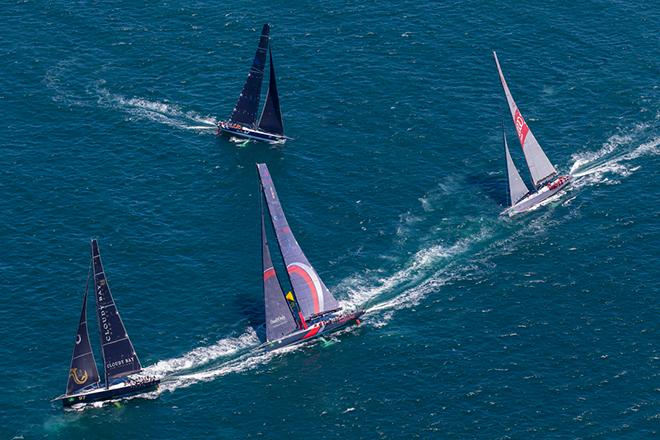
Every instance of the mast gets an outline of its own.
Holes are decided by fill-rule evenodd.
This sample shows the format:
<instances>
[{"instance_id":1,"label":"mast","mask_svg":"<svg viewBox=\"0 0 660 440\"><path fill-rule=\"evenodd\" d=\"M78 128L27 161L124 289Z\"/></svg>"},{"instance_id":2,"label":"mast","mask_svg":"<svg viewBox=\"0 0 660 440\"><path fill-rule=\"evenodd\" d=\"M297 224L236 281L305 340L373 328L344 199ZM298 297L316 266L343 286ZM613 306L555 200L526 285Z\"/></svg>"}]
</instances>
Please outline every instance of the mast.
<instances>
[{"instance_id":1,"label":"mast","mask_svg":"<svg viewBox=\"0 0 660 440\"><path fill-rule=\"evenodd\" d=\"M529 190L520 175L511 157L508 146L505 134L503 133L507 169L509 194L512 207L514 205L528 194L529 194Z\"/></svg>"},{"instance_id":2,"label":"mast","mask_svg":"<svg viewBox=\"0 0 660 440\"><path fill-rule=\"evenodd\" d=\"M123 377L140 371L142 367L127 333L112 296L102 264L97 241L94 238L91 242L93 272L97 313L104 365L105 385L109 387L109 379Z\"/></svg>"},{"instance_id":3,"label":"mast","mask_svg":"<svg viewBox=\"0 0 660 440\"><path fill-rule=\"evenodd\" d=\"M263 201L261 201L261 226L262 248L263 288L265 309L266 329L266 338L268 342L282 337L295 331L298 327L291 310L288 305L273 265L270 253L266 234L264 214ZM261 195L259 199L264 199Z\"/></svg>"},{"instance_id":4,"label":"mast","mask_svg":"<svg viewBox=\"0 0 660 440\"><path fill-rule=\"evenodd\" d=\"M277 88L275 70L272 57L272 52L269 46L270 75L269 78L269 85L265 104L260 117L258 127L265 132L283 135L284 133L280 104Z\"/></svg>"},{"instance_id":5,"label":"mast","mask_svg":"<svg viewBox=\"0 0 660 440\"><path fill-rule=\"evenodd\" d=\"M538 188L539 184L558 173L551 163L525 121L510 92L499 63L496 53L493 52L501 83L504 90L509 108L518 136L534 185Z\"/></svg>"},{"instance_id":6,"label":"mast","mask_svg":"<svg viewBox=\"0 0 660 440\"><path fill-rule=\"evenodd\" d=\"M271 220L292 287L305 319L323 313L338 309L339 305L337 301L329 291L307 259L295 238L286 219L266 164L257 164L262 189L267 205Z\"/></svg>"},{"instance_id":7,"label":"mast","mask_svg":"<svg viewBox=\"0 0 660 440\"><path fill-rule=\"evenodd\" d=\"M98 384L100 380L97 366L94 357L88 333L86 312L89 281L91 273L91 266L90 268L84 294L82 308L79 321L69 372L66 391L65 395L71 395L84 388L94 384Z\"/></svg>"},{"instance_id":8,"label":"mast","mask_svg":"<svg viewBox=\"0 0 660 440\"><path fill-rule=\"evenodd\" d=\"M253 126L255 125L258 110L263 79L267 48L269 43L269 24L264 24L262 30L257 50L242 91L232 112L230 122Z\"/></svg>"}]
</instances>

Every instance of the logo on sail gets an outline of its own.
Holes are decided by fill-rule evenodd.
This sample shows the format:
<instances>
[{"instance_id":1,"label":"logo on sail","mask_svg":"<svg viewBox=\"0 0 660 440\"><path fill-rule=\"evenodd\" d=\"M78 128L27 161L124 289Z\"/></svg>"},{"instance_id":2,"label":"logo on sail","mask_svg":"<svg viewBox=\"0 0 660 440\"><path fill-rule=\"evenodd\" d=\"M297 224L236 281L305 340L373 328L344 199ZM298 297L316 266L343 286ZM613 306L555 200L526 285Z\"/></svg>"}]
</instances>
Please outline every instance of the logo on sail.
<instances>
[{"instance_id":1,"label":"logo on sail","mask_svg":"<svg viewBox=\"0 0 660 440\"><path fill-rule=\"evenodd\" d=\"M514 117L514 124L522 147L524 147L525 140L528 132L529 132L529 128L526 123L520 111L516 107L516 111Z\"/></svg>"},{"instance_id":2,"label":"logo on sail","mask_svg":"<svg viewBox=\"0 0 660 440\"><path fill-rule=\"evenodd\" d=\"M271 320L270 321L271 326L276 327L277 327L285 323L286 322L286 318L282 315L280 315L275 318Z\"/></svg>"},{"instance_id":3,"label":"logo on sail","mask_svg":"<svg viewBox=\"0 0 660 440\"><path fill-rule=\"evenodd\" d=\"M311 267L300 262L295 262L287 266L287 270L291 275L296 274L302 277L310 292L310 294L313 300L313 312L314 314L322 312L324 309L324 302L323 291L321 286L321 282L314 270Z\"/></svg>"},{"instance_id":4,"label":"logo on sail","mask_svg":"<svg viewBox=\"0 0 660 440\"><path fill-rule=\"evenodd\" d=\"M70 371L70 375L75 383L79 385L81 385L85 383L88 379L88 374L86 370L76 368L72 368ZM79 373L80 371L80 376L78 375Z\"/></svg>"}]
</instances>

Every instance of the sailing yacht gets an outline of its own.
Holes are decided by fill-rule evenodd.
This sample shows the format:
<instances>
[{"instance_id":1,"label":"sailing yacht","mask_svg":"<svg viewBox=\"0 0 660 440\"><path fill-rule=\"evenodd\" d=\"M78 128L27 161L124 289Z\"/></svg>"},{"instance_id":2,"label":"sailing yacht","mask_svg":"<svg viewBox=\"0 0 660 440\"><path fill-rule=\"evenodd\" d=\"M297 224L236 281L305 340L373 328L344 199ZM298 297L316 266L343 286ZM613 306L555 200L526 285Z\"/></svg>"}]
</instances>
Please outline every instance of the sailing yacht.
<instances>
[{"instance_id":1,"label":"sailing yacht","mask_svg":"<svg viewBox=\"0 0 660 440\"><path fill-rule=\"evenodd\" d=\"M231 136L273 143L282 143L291 138L284 135L284 130L276 81L275 70L271 50L269 46L269 36L270 28L268 24L264 24L255 56L242 91L229 119L224 121L220 121L218 125L218 134L225 133ZM267 53L269 58L269 82L266 100L259 119L257 118Z\"/></svg>"},{"instance_id":2,"label":"sailing yacht","mask_svg":"<svg viewBox=\"0 0 660 440\"><path fill-rule=\"evenodd\" d=\"M65 407L77 404L109 400L143 393L157 389L160 380L154 377L139 375L142 367L119 313L109 287L102 263L97 240L91 240L91 263L90 272L93 282L99 334L101 341L104 377L102 382L96 363L88 331L86 314L89 282L89 277L83 298L83 302L69 372L66 393L52 400L61 400Z\"/></svg>"},{"instance_id":3,"label":"sailing yacht","mask_svg":"<svg viewBox=\"0 0 660 440\"><path fill-rule=\"evenodd\" d=\"M525 121L511 94L500 66L497 54L493 52L500 79L517 133L533 182L534 190L529 190L520 175L511 157L505 135L504 144L511 206L502 213L511 216L531 209L558 192L571 181L572 175L559 175L557 171L548 158Z\"/></svg>"},{"instance_id":4,"label":"sailing yacht","mask_svg":"<svg viewBox=\"0 0 660 440\"><path fill-rule=\"evenodd\" d=\"M270 350L307 341L330 333L350 325L360 323L359 319L364 314L364 310L344 310L323 282L304 254L293 234L284 213L267 166L263 164L257 164L260 183L261 199L262 260L263 268L263 289L265 305L266 331L266 341L262 348ZM285 267L292 290L285 295L274 268L269 248L266 231L266 216L270 220ZM267 202L264 210L263 198Z\"/></svg>"}]
</instances>

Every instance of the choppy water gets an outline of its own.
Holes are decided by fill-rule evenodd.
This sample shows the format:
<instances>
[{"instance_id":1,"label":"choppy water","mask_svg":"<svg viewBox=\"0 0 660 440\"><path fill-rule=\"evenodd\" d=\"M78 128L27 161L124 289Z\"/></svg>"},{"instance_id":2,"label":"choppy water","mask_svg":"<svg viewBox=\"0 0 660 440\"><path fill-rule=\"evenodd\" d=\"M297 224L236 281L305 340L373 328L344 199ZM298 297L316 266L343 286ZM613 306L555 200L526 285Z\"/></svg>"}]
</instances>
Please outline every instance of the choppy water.
<instances>
[{"instance_id":1,"label":"choppy water","mask_svg":"<svg viewBox=\"0 0 660 440\"><path fill-rule=\"evenodd\" d=\"M657 435L660 413L658 380L659 146L660 141L658 11L651 3L593 2L571 5L405 2L285 2L257 7L239 2L156 3L17 2L0 6L3 66L0 82L1 196L0 327L0 426L2 438L244 438L248 437L395 438L646 438ZM322 343L268 354L255 354L262 317L257 183L254 162L267 162L295 234L319 273L341 301L369 309L364 324ZM87 268L89 237L98 237L113 291L146 370L164 379L156 398L66 413L48 400L63 391ZM498 217L507 199L500 126L503 117L513 143L514 136L490 52L496 48L510 87L535 134L560 170L578 176L574 185L558 200L529 214L511 219ZM252 57L260 25L270 21L286 130L296 140L276 149L252 143L243 148L214 136L213 123L230 113ZM513 158L522 166L519 148Z\"/></svg>"}]
</instances>

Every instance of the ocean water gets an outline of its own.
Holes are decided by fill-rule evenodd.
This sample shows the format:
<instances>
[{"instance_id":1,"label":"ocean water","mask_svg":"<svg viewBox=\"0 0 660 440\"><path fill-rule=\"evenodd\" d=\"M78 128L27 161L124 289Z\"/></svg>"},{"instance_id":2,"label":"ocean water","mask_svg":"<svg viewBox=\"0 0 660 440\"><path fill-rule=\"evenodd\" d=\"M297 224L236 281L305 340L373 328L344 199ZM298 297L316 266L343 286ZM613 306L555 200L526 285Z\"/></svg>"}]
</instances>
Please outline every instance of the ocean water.
<instances>
[{"instance_id":1,"label":"ocean water","mask_svg":"<svg viewBox=\"0 0 660 440\"><path fill-rule=\"evenodd\" d=\"M507 439L560 438L652 439L660 429L659 275L660 12L651 2L595 1L567 4L472 2L350 1L249 3L200 1L186 2L111 2L19 1L0 4L3 69L0 75L0 216L0 341L0 438L388 438ZM262 317L258 187L255 162L267 162L296 237L328 286L342 302L367 308L364 324L319 343L268 354L255 354ZM149 397L67 413L49 400L63 392L88 268L89 237L98 237L112 290L146 371L162 376L162 389ZM507 200L501 126L504 121L516 163L525 170L490 51L497 50L513 94L538 140L561 172L573 171L576 181L557 201L513 219L499 217ZM270 22L286 131L295 140L277 148L255 143L242 147L215 136L212 124L230 113L245 78L263 22Z\"/></svg>"}]
</instances>

